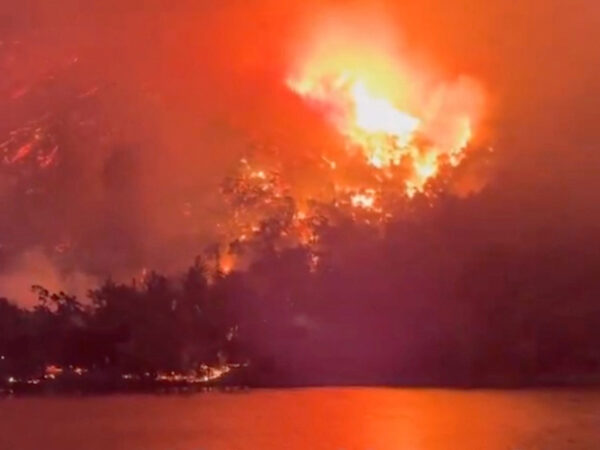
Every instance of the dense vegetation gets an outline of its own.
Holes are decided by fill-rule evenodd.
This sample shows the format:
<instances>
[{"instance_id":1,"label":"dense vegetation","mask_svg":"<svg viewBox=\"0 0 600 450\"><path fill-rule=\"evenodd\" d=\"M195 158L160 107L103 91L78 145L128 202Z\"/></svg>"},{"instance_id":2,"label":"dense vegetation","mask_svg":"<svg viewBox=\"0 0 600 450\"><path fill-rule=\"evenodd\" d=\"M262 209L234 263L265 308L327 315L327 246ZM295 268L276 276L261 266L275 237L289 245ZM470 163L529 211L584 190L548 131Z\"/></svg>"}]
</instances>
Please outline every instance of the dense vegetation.
<instances>
[{"instance_id":1,"label":"dense vegetation","mask_svg":"<svg viewBox=\"0 0 600 450\"><path fill-rule=\"evenodd\" d=\"M321 227L319 245L313 248L298 247L277 249L266 230L256 238L253 262L247 268L224 274L200 259L179 278L152 273L139 282L121 284L110 280L90 291L88 300L81 301L65 293L54 294L36 286L40 302L33 310L24 310L4 299L0 301L0 369L2 376L28 376L49 364L81 366L94 371L129 373L187 370L221 361L249 363L240 382L249 385L351 384L417 384L500 385L597 382L600 371L600 283L595 268L600 267L600 255L588 241L593 232L588 230L586 242L577 236L573 223L554 228L533 219L529 227L510 232L512 222L477 199L446 200L437 208L424 207L417 213L389 225L383 233L374 233L372 227L349 221ZM316 251L320 261L314 266Z\"/></svg>"}]
</instances>

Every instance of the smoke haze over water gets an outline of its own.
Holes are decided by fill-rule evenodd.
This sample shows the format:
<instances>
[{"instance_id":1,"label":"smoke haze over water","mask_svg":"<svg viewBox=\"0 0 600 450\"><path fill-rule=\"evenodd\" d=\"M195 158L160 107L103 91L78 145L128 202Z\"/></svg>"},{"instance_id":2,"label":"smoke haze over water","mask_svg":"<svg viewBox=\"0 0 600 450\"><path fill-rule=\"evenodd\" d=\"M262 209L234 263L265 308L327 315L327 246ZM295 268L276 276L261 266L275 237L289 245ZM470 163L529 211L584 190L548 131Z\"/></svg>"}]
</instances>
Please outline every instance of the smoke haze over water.
<instances>
[{"instance_id":1,"label":"smoke haze over water","mask_svg":"<svg viewBox=\"0 0 600 450\"><path fill-rule=\"evenodd\" d=\"M600 211L594 197L600 185L596 167L600 164L597 98L600 92L599 50L593 37L600 26L600 6L588 1L527 0L513 4L498 0L483 3L473 0L382 3L321 1L295 2L258 1L194 2L87 2L63 1L53 2L7 0L0 8L0 140L5 145L0 151L0 296L23 297L32 283L83 292L88 281L108 276L131 277L146 267L173 271L190 262L215 236L215 225L227 214L217 194L220 183L251 143L271 142L294 154L336 139L329 128L318 120L284 86L283 81L298 41L315 16L335 16L350 10L385 15L403 37L404 45L453 76L465 73L480 81L490 98L480 138L494 144L493 168L480 169L474 161L471 170L484 170L489 182L476 201L483 219L465 218L465 227L481 226L481 247L492 237L502 242L547 232L586 247L598 247Z\"/></svg>"}]
</instances>

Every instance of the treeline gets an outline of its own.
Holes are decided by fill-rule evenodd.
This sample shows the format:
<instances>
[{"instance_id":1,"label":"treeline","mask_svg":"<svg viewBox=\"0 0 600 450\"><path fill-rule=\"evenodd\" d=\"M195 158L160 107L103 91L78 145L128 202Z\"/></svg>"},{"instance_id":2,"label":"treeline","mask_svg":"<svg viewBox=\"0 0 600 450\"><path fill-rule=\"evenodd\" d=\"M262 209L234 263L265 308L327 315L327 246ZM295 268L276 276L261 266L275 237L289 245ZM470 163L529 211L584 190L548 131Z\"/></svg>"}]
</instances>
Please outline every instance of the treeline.
<instances>
[{"instance_id":1,"label":"treeline","mask_svg":"<svg viewBox=\"0 0 600 450\"><path fill-rule=\"evenodd\" d=\"M381 233L374 233L372 227L349 220L319 229L319 242L313 246L279 249L266 237L260 237L260 250L247 268L225 274L199 260L180 277L166 277L155 272L137 282L123 284L109 281L91 291L84 302L64 293L53 294L37 286L40 302L33 310L23 310L6 300L0 300L0 370L3 376L27 376L50 364L124 373L169 371L186 372L201 364L248 363L238 382L252 386L335 384L514 385L600 382L600 280L597 275L600 258L593 229L583 236L571 233L571 226L553 226L535 221L511 234L512 221L493 221L494 213L476 200L448 200L437 208L424 207L422 212L391 224Z\"/></svg>"},{"instance_id":2,"label":"treeline","mask_svg":"<svg viewBox=\"0 0 600 450\"><path fill-rule=\"evenodd\" d=\"M89 292L89 298L83 302L64 292L52 293L40 286L32 286L38 297L38 305L27 311L4 299L0 299L0 366L3 374L23 378L42 372L46 366L75 367L97 370L114 370L121 374L134 374L176 371L181 372L197 369L200 363L215 364L234 354L235 319L230 309L232 292L230 280L219 277L209 285L203 266L195 263L181 279L172 280L153 272L140 281L124 284L108 281Z\"/></svg>"}]
</instances>

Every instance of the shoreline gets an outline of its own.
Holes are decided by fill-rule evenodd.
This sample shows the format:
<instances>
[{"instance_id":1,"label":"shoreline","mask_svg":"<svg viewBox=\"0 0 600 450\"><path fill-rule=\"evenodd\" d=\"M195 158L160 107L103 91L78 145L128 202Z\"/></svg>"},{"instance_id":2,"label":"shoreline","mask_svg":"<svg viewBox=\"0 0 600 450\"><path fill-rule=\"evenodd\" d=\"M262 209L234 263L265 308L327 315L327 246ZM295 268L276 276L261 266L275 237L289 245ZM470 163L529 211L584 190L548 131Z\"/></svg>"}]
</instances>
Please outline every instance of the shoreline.
<instances>
[{"instance_id":1,"label":"shoreline","mask_svg":"<svg viewBox=\"0 0 600 450\"><path fill-rule=\"evenodd\" d=\"M258 385L215 383L181 383L159 382L130 383L125 385L96 385L88 383L66 384L53 383L33 385L16 383L9 386L0 384L0 399L5 398L86 397L105 397L125 395L188 396L207 393L238 393L259 390L335 389L366 389L370 388L393 389L407 389L469 391L508 391L555 390L600 389L600 380L596 379L583 382L557 382L509 384L421 384L415 383L393 384L342 383L304 384L264 384Z\"/></svg>"}]
</instances>

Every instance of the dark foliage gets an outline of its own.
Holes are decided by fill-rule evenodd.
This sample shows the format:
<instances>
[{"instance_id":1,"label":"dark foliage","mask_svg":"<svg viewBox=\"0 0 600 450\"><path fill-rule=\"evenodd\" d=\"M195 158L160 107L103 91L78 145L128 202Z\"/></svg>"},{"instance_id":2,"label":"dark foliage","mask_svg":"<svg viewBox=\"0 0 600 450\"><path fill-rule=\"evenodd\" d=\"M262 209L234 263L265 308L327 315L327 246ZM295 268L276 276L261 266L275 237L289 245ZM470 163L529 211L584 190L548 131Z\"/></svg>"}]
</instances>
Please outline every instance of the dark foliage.
<instances>
[{"instance_id":1,"label":"dark foliage","mask_svg":"<svg viewBox=\"0 0 600 450\"><path fill-rule=\"evenodd\" d=\"M3 376L32 374L49 364L83 366L92 370L134 373L187 370L221 361L250 363L235 382L252 385L381 384L519 385L597 382L600 371L600 280L597 276L600 256L588 239L581 242L568 226L547 229L542 220L512 234L510 219L490 223L490 217L501 217L474 199L457 201L450 200L389 225L384 233L374 233L372 228L349 222L320 229L320 244L310 249L299 247L276 250L269 244L246 270L222 274L197 262L181 277L169 278L153 272L141 282L126 284L107 281L89 293L89 301L81 302L65 293L52 294L38 286L39 305L34 310L23 310L5 300L0 300L0 370ZM321 256L315 269L312 258L316 251Z\"/></svg>"}]
</instances>

